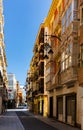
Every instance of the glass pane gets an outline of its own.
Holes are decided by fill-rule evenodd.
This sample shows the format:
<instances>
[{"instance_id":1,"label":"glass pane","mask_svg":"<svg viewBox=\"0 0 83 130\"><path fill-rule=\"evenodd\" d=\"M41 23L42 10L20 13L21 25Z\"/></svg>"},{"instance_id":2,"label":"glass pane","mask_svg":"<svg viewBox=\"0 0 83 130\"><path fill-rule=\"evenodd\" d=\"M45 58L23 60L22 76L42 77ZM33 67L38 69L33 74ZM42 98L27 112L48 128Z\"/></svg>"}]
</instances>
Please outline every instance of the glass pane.
<instances>
[{"instance_id":1,"label":"glass pane","mask_svg":"<svg viewBox=\"0 0 83 130\"><path fill-rule=\"evenodd\" d=\"M72 64L72 58L73 57L69 56L69 66L73 65Z\"/></svg>"},{"instance_id":2,"label":"glass pane","mask_svg":"<svg viewBox=\"0 0 83 130\"><path fill-rule=\"evenodd\" d=\"M65 58L65 53L63 51L61 60L62 62Z\"/></svg>"},{"instance_id":3,"label":"glass pane","mask_svg":"<svg viewBox=\"0 0 83 130\"><path fill-rule=\"evenodd\" d=\"M78 0L74 0L74 9L77 10L78 8Z\"/></svg>"},{"instance_id":4,"label":"glass pane","mask_svg":"<svg viewBox=\"0 0 83 130\"><path fill-rule=\"evenodd\" d=\"M68 67L68 57L66 60L66 70Z\"/></svg>"},{"instance_id":5,"label":"glass pane","mask_svg":"<svg viewBox=\"0 0 83 130\"><path fill-rule=\"evenodd\" d=\"M61 70L64 71L65 67L65 62L62 62L61 66Z\"/></svg>"}]
</instances>

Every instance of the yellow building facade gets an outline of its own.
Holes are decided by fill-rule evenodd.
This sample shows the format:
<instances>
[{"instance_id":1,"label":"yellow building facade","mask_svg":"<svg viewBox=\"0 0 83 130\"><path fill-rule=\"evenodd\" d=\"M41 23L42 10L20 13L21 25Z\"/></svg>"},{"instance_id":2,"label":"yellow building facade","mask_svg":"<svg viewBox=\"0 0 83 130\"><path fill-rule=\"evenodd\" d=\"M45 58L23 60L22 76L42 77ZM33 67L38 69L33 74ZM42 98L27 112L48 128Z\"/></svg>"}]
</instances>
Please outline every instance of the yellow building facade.
<instances>
[{"instance_id":1,"label":"yellow building facade","mask_svg":"<svg viewBox=\"0 0 83 130\"><path fill-rule=\"evenodd\" d=\"M4 28L4 23L3 8L3 0L0 0L0 114L1 114L3 110L4 112L5 106L5 104L7 100L7 84L8 86L7 77L7 73L6 69L7 65L6 56L5 50L4 37L4 30L3 32Z\"/></svg>"},{"instance_id":2,"label":"yellow building facade","mask_svg":"<svg viewBox=\"0 0 83 130\"><path fill-rule=\"evenodd\" d=\"M30 68L30 70L33 75L34 73L33 79L31 82L33 81L32 98L33 99L34 111L35 113L45 115L43 116L55 117L57 120L73 126L75 126L82 127L82 123L83 117L81 116L83 111L82 105L83 103L83 79L82 81L83 77L82 71L83 73L82 64L82 53L83 49L82 44L83 39L82 36L82 26L83 18L82 20L83 12L83 1L77 0L52 0L52 4L51 5L47 16L45 19L43 24L41 24L37 35L33 51L34 53L31 63L33 70L32 72ZM45 43L49 43L49 45L53 51L53 54L49 55L48 54L48 50L45 50ZM80 63L80 67L79 69L79 65ZM43 85L43 90L42 88Z\"/></svg>"},{"instance_id":3,"label":"yellow building facade","mask_svg":"<svg viewBox=\"0 0 83 130\"><path fill-rule=\"evenodd\" d=\"M59 77L60 73L59 75L60 67L60 52L61 38L60 40L61 36L61 8L62 10L61 5L62 4L60 0L58 3L58 0L53 0L53 2L52 3L49 11L45 21L45 26L47 29L47 33L48 35L52 35L57 36L53 38L51 37L49 38L48 36L48 41L51 46L53 51L53 55L49 56L49 59L47 59L45 65L46 63L45 70L45 81L46 89L48 93L48 116L53 117L55 114L56 116L56 96L55 87L58 88L60 88L60 83L59 85L60 79Z\"/></svg>"},{"instance_id":4,"label":"yellow building facade","mask_svg":"<svg viewBox=\"0 0 83 130\"><path fill-rule=\"evenodd\" d=\"M81 1L69 0L70 1L63 0L57 1L59 0L53 0L46 19L45 21L45 25L48 29L47 30L47 34L59 36L55 38L50 38L50 40L48 39L49 42L52 47L54 53L50 56L52 57L47 60L46 59L45 76L46 89L48 92L48 115L51 117L55 117L56 119L65 123L68 124L75 126L81 126L82 119L81 118L82 109L79 108L82 106L81 100L83 95L83 88L81 87L79 87L78 74L78 63L79 47L79 43L78 45L79 39L79 15L80 17L79 10L79 2ZM80 39L81 41L82 37L82 35Z\"/></svg>"}]
</instances>

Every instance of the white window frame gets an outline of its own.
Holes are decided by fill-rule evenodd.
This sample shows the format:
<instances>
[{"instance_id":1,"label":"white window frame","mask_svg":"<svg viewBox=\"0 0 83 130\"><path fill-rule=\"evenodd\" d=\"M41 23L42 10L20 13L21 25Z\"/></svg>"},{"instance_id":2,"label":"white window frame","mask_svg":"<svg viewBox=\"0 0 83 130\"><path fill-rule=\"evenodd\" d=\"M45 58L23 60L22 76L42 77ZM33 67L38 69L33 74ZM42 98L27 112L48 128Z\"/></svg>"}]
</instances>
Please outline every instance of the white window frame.
<instances>
[{"instance_id":1,"label":"white window frame","mask_svg":"<svg viewBox=\"0 0 83 130\"><path fill-rule=\"evenodd\" d=\"M72 3L71 3L68 8L62 19L62 33L64 33L66 29L73 20L73 15L72 11L73 13L72 7Z\"/></svg>"},{"instance_id":2,"label":"white window frame","mask_svg":"<svg viewBox=\"0 0 83 130\"><path fill-rule=\"evenodd\" d=\"M62 53L61 60L61 71L65 71L65 69L68 69L71 65L72 67L72 43L70 43L67 47L65 51Z\"/></svg>"}]
</instances>

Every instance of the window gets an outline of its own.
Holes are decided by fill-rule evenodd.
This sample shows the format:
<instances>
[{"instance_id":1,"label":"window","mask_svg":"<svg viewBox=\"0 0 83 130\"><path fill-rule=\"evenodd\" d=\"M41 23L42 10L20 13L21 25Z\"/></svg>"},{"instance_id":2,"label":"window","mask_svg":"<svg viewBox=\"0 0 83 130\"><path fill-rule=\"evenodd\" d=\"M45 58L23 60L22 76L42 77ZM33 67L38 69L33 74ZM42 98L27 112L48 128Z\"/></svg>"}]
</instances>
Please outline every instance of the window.
<instances>
[{"instance_id":1,"label":"window","mask_svg":"<svg viewBox=\"0 0 83 130\"><path fill-rule=\"evenodd\" d=\"M62 72L65 68L65 62L64 61L65 57L65 53L63 51L62 56L61 68Z\"/></svg>"},{"instance_id":2,"label":"window","mask_svg":"<svg viewBox=\"0 0 83 130\"><path fill-rule=\"evenodd\" d=\"M8 83L8 85L11 85L9 86L13 85L13 81L11 80L9 80Z\"/></svg>"},{"instance_id":3,"label":"window","mask_svg":"<svg viewBox=\"0 0 83 130\"><path fill-rule=\"evenodd\" d=\"M72 22L73 18L72 17L72 3L71 3L68 9L68 25Z\"/></svg>"},{"instance_id":4,"label":"window","mask_svg":"<svg viewBox=\"0 0 83 130\"><path fill-rule=\"evenodd\" d=\"M72 2L64 15L62 19L62 34L69 25L72 21L73 20L72 17Z\"/></svg>"},{"instance_id":5,"label":"window","mask_svg":"<svg viewBox=\"0 0 83 130\"><path fill-rule=\"evenodd\" d=\"M78 0L73 0L73 4L72 2L73 8L73 20L77 20L78 18Z\"/></svg>"},{"instance_id":6,"label":"window","mask_svg":"<svg viewBox=\"0 0 83 130\"><path fill-rule=\"evenodd\" d=\"M65 30L64 24L65 22L65 17L63 17L62 22L62 34Z\"/></svg>"},{"instance_id":7,"label":"window","mask_svg":"<svg viewBox=\"0 0 83 130\"><path fill-rule=\"evenodd\" d=\"M74 10L77 10L78 8L78 0L74 0Z\"/></svg>"},{"instance_id":8,"label":"window","mask_svg":"<svg viewBox=\"0 0 83 130\"><path fill-rule=\"evenodd\" d=\"M61 71L63 71L72 65L72 55L71 57L72 53L72 44L69 44L66 49L62 54L61 59Z\"/></svg>"}]
</instances>

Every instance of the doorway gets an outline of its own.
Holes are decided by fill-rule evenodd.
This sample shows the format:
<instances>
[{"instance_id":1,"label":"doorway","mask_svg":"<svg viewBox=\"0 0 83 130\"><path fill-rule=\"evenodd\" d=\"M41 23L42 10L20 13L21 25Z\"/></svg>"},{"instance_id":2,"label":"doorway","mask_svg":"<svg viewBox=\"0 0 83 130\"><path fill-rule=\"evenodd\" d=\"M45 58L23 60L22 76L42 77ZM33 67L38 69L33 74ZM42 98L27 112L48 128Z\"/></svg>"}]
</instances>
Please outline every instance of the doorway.
<instances>
[{"instance_id":1,"label":"doorway","mask_svg":"<svg viewBox=\"0 0 83 130\"><path fill-rule=\"evenodd\" d=\"M50 97L50 117L53 117L53 97Z\"/></svg>"},{"instance_id":2,"label":"doorway","mask_svg":"<svg viewBox=\"0 0 83 130\"><path fill-rule=\"evenodd\" d=\"M68 97L67 95L66 102L66 118L67 124L69 124L75 126L76 120L76 95L69 95Z\"/></svg>"}]
</instances>

